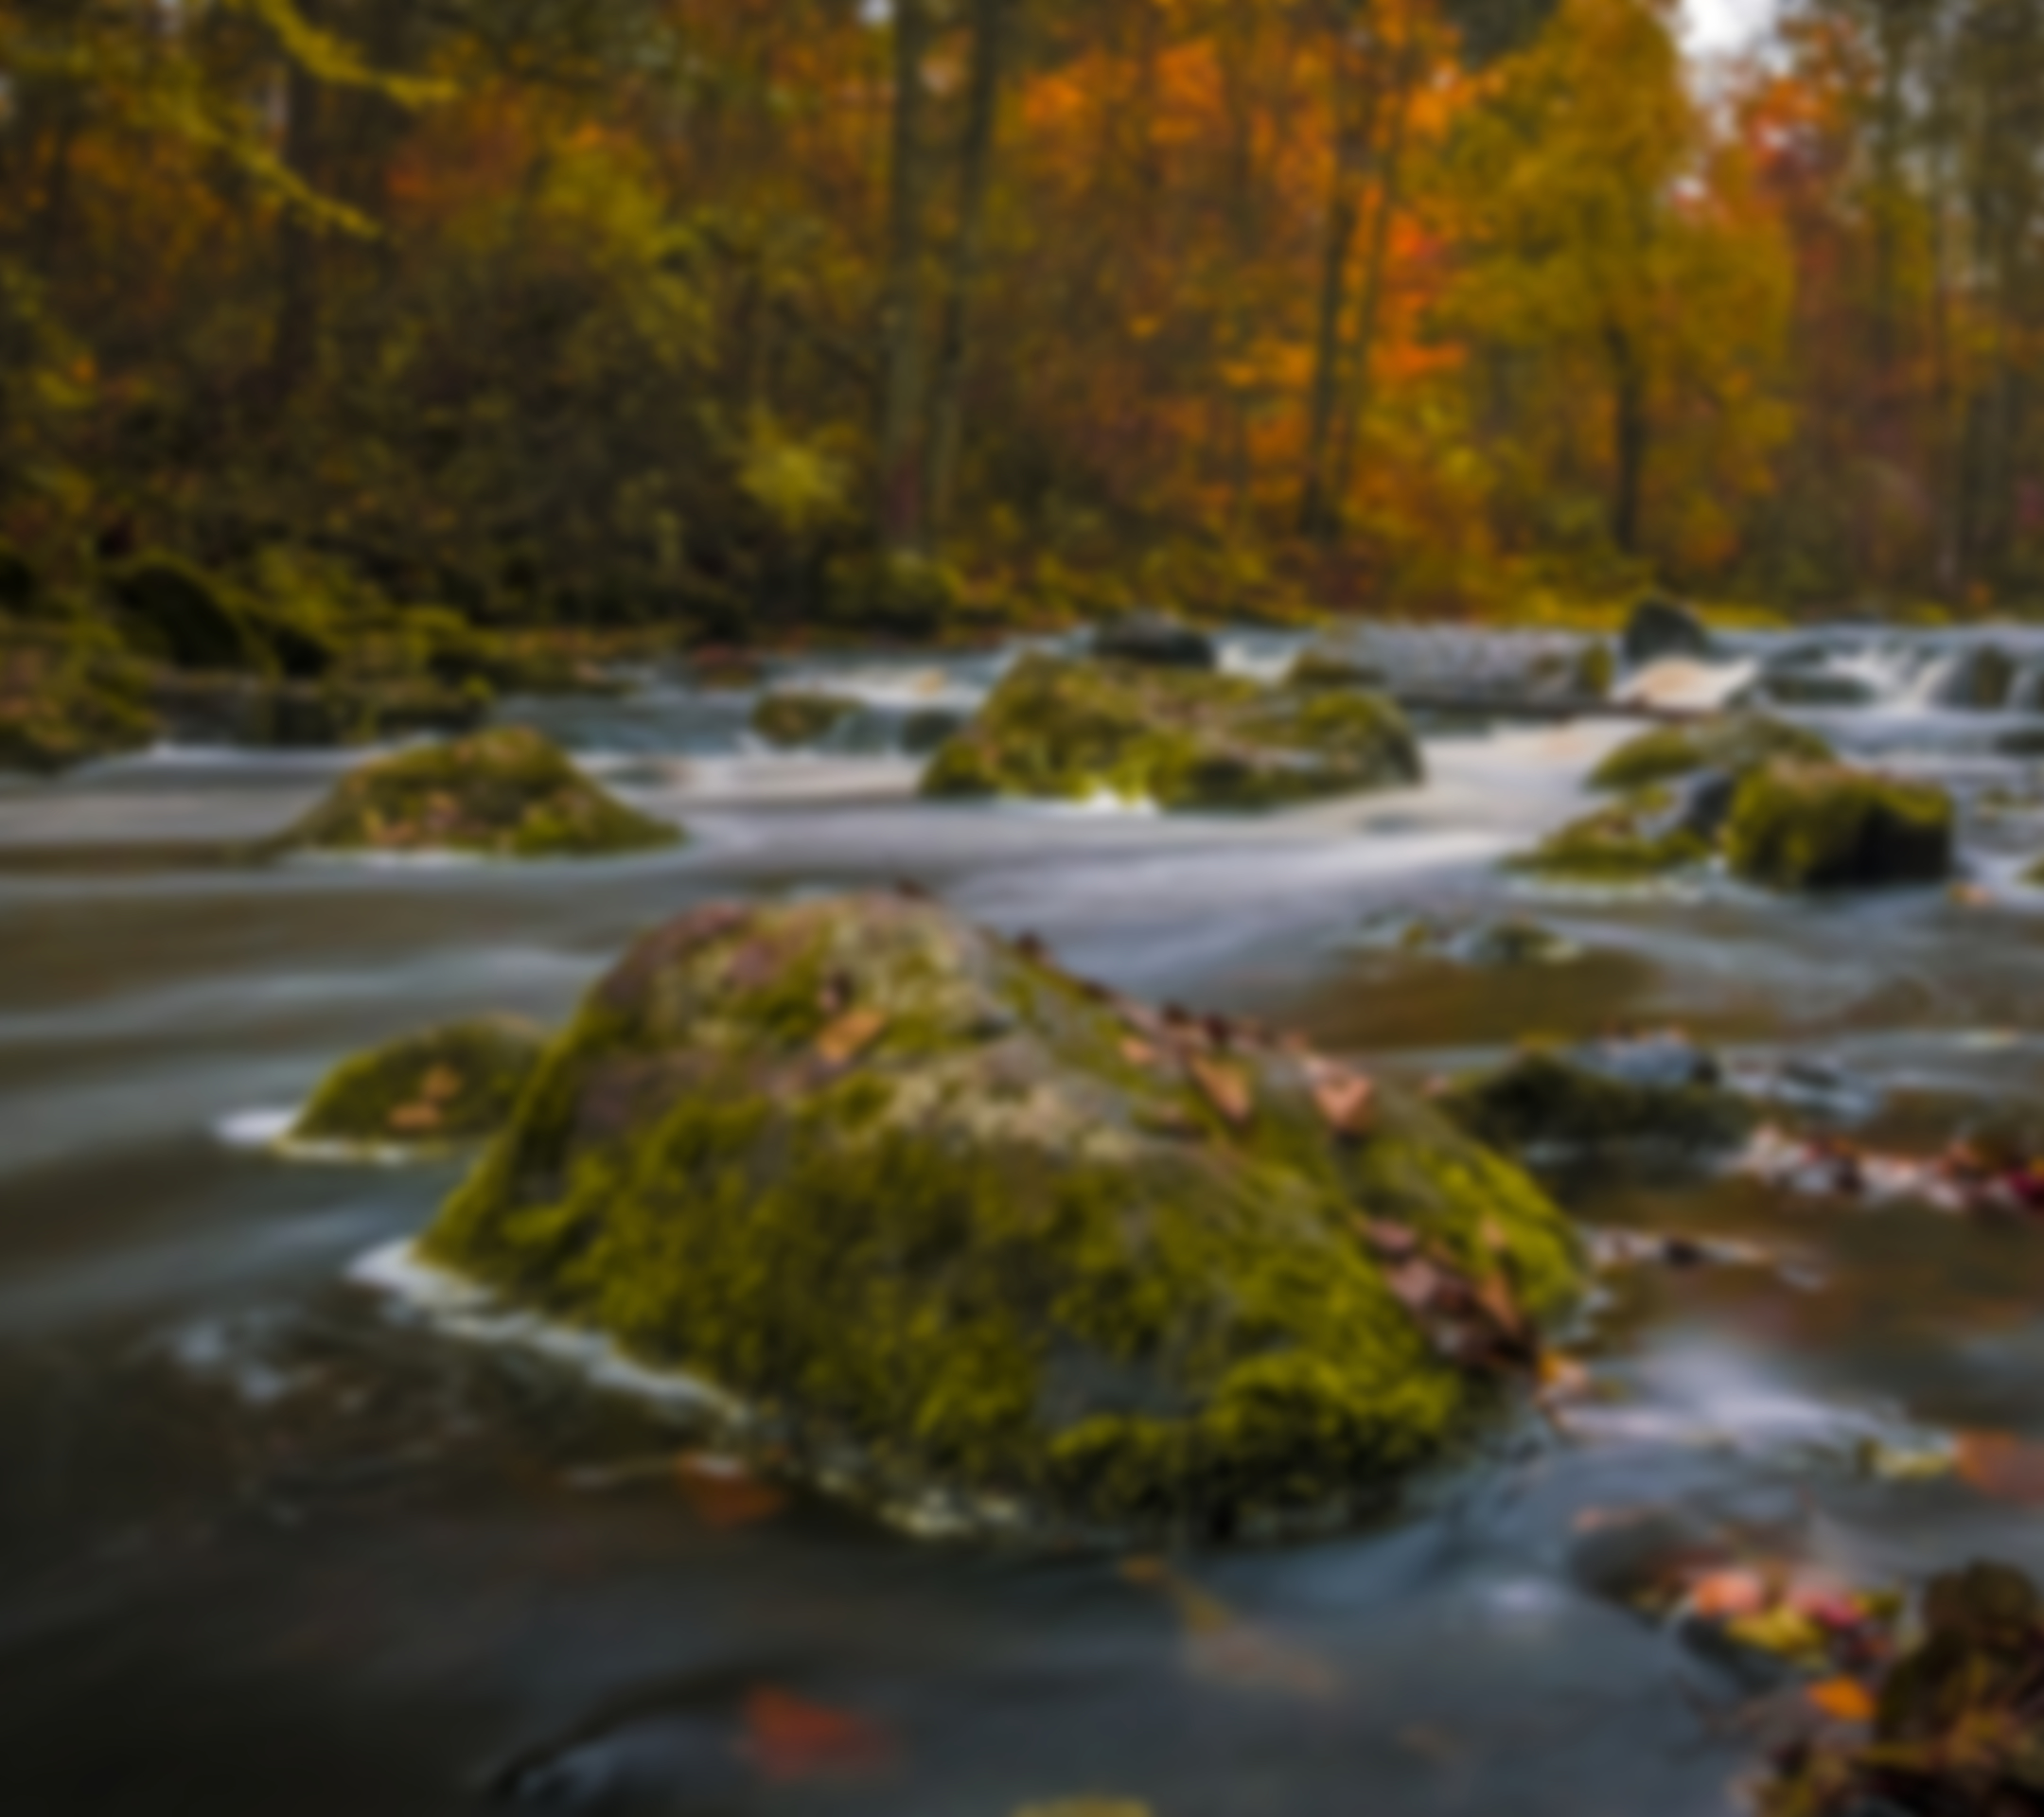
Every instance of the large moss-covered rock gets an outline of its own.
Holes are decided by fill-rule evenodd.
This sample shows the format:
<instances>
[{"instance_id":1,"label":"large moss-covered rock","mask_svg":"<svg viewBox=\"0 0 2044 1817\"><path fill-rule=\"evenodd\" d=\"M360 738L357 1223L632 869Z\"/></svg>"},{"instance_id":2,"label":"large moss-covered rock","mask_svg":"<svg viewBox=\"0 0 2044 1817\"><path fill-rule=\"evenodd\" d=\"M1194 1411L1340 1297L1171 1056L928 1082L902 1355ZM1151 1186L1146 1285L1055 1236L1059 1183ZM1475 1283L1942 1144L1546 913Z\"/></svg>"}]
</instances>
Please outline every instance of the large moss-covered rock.
<instances>
[{"instance_id":1,"label":"large moss-covered rock","mask_svg":"<svg viewBox=\"0 0 2044 1817\"><path fill-rule=\"evenodd\" d=\"M1335 1520L1379 1503L1399 1473L1440 1452L1497 1391L1431 1343L1387 1278L1383 1232L1402 1230L1543 1314L1567 1300L1578 1278L1575 1243L1561 1215L1526 1176L1418 1102L1251 1031L1124 1002L920 899L869 896L766 907L709 906L646 936L590 994L499 1138L425 1237L426 1259L496 1289L510 1302L608 1333L637 1358L693 1370L752 1403L759 1441L786 1447L800 1467L887 1510L937 1505L980 1527L1200 1524L1243 1530Z\"/></svg>"},{"instance_id":2,"label":"large moss-covered rock","mask_svg":"<svg viewBox=\"0 0 2044 1817\"><path fill-rule=\"evenodd\" d=\"M1620 885L1648 882L1705 862L1712 856L1709 841L1693 826L1684 799L1668 789L1645 789L1606 806L1551 834L1535 848L1509 860L1512 869L1559 882Z\"/></svg>"},{"instance_id":3,"label":"large moss-covered rock","mask_svg":"<svg viewBox=\"0 0 2044 1817\"><path fill-rule=\"evenodd\" d=\"M682 837L673 825L642 816L598 787L546 738L527 729L502 727L449 744L397 753L351 772L282 842L289 848L350 852L463 852L506 858L593 857L671 846Z\"/></svg>"},{"instance_id":4,"label":"large moss-covered rock","mask_svg":"<svg viewBox=\"0 0 2044 1817\"><path fill-rule=\"evenodd\" d=\"M1799 891L1933 882L1949 874L1954 851L1955 815L1951 798L1941 788L1834 765L1778 762L1747 774L1736 796L1721 844L1733 873L1773 890Z\"/></svg>"},{"instance_id":5,"label":"large moss-covered rock","mask_svg":"<svg viewBox=\"0 0 2044 1817\"><path fill-rule=\"evenodd\" d=\"M1817 734L1760 714L1734 714L1687 724L1658 727L1624 743L1607 756L1590 777L1591 788L1605 791L1630 791L1708 771L1737 773L1780 757L1818 763L1833 760L1832 748Z\"/></svg>"},{"instance_id":6,"label":"large moss-covered rock","mask_svg":"<svg viewBox=\"0 0 2044 1817\"><path fill-rule=\"evenodd\" d=\"M939 750L923 778L925 795L957 798L1009 796L1081 800L1105 794L1175 809L1262 807L1418 783L1424 772L1417 743L1397 706L1382 696L1340 690L1274 691L1246 679L1117 663L1081 663L1031 655L1010 671L968 728Z\"/></svg>"},{"instance_id":7,"label":"large moss-covered rock","mask_svg":"<svg viewBox=\"0 0 2044 1817\"><path fill-rule=\"evenodd\" d=\"M453 1024L416 1034L344 1062L326 1079L294 1122L287 1140L300 1143L376 1146L445 1143L488 1137L506 1125L546 1044L542 1031L514 1018L492 1017Z\"/></svg>"},{"instance_id":8,"label":"large moss-covered rock","mask_svg":"<svg viewBox=\"0 0 2044 1817\"><path fill-rule=\"evenodd\" d=\"M1286 686L1295 690L1343 689L1383 690L1387 683L1383 670L1340 649L1315 645L1301 651L1291 663L1284 678Z\"/></svg>"},{"instance_id":9,"label":"large moss-covered rock","mask_svg":"<svg viewBox=\"0 0 2044 1817\"><path fill-rule=\"evenodd\" d=\"M52 775L82 763L145 747L156 736L157 723L143 697L139 666L86 626L29 625L0 619L0 768Z\"/></svg>"},{"instance_id":10,"label":"large moss-covered rock","mask_svg":"<svg viewBox=\"0 0 2044 1817\"><path fill-rule=\"evenodd\" d=\"M860 710L858 701L822 694L791 692L766 695L756 703L750 723L752 731L770 744L786 749L817 744Z\"/></svg>"},{"instance_id":11,"label":"large moss-covered rock","mask_svg":"<svg viewBox=\"0 0 2044 1817\"><path fill-rule=\"evenodd\" d=\"M1514 1153L1579 1155L1644 1148L1690 1154L1736 1146L1753 1134L1759 1118L1749 1101L1728 1088L1715 1056L1677 1037L1595 1041L1566 1050L1532 1047L1503 1067L1457 1083L1442 1103L1478 1138Z\"/></svg>"}]
</instances>

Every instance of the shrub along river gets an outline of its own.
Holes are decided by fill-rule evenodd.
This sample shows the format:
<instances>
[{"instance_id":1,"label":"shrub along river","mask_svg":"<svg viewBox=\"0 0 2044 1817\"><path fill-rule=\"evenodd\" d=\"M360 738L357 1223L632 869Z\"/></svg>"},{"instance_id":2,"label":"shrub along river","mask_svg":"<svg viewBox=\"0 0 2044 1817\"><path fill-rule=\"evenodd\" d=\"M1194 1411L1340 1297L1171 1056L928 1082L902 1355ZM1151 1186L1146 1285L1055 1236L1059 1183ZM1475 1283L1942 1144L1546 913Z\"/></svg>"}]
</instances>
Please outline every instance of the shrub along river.
<instances>
[{"instance_id":1,"label":"shrub along river","mask_svg":"<svg viewBox=\"0 0 2044 1817\"><path fill-rule=\"evenodd\" d=\"M288 1164L251 1138L344 1054L441 1019L504 1010L556 1023L637 931L704 901L916 881L977 922L1041 936L1072 971L1140 995L1292 1026L1376 1075L1421 1080L1500 1058L1524 1037L1679 1024L1750 1072L1788 1077L1864 1145L1921 1155L2036 1105L2044 1058L2044 892L2018 880L2044 843L2027 679L1993 713L1943 705L1963 651L1843 634L1795 660L1797 716L1871 763L1946 783L1964 803L1963 887L1774 899L1712 877L1634 893L1536 891L1498 862L1584 810L1583 777L1630 729L1619 720L1425 727L1426 785L1260 819L921 803L894 730L931 707L970 708L998 663L813 665L798 679L868 700L819 750L776 755L747 735L749 697L700 695L653 675L623 699L518 704L635 807L688 822L687 848L594 865L223 860L221 848L277 830L316 798L347 759L173 749L0 792L0 1804L12 1816L168 1811L303 1817L507 1809L993 1817L1086 1794L1189 1817L1359 1810L1682 1817L1724 1809L1755 1759L1753 1666L1633 1605L1697 1555L1803 1561L1852 1583L1905 1586L1978 1555L2044 1569L2026 1438L2044 1439L2044 1224L1797 1197L1734 1169L1603 1168L1555 1182L1585 1225L1747 1244L1707 1264L1612 1275L1573 1342L1596 1392L1500 1427L1375 1528L1306 1546L1189 1551L1163 1564L910 1544L838 1508L729 1473L665 1414L527 1351L472 1342L349 1278L360 1260L422 1228L460 1168ZM1533 915L1567 944L1533 964L1371 937L1408 911L1471 927ZM1231 643L1235 666L1275 666L1287 651L1270 638Z\"/></svg>"}]
</instances>

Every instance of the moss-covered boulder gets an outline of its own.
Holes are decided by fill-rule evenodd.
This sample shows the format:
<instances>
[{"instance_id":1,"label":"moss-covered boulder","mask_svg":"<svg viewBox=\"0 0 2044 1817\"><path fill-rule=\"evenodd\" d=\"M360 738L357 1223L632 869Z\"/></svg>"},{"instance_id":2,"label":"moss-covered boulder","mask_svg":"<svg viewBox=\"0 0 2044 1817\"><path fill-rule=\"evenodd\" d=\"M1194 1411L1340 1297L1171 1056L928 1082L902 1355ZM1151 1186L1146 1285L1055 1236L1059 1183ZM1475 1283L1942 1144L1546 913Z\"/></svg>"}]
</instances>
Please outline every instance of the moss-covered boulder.
<instances>
[{"instance_id":1,"label":"moss-covered boulder","mask_svg":"<svg viewBox=\"0 0 2044 1817\"><path fill-rule=\"evenodd\" d=\"M1382 669L1337 649L1313 645L1297 654L1286 672L1285 686L1295 690L1309 690L1324 688L1383 690L1387 680Z\"/></svg>"},{"instance_id":2,"label":"moss-covered boulder","mask_svg":"<svg viewBox=\"0 0 2044 1817\"><path fill-rule=\"evenodd\" d=\"M415 1034L344 1062L326 1078L296 1120L286 1140L293 1143L357 1146L433 1145L486 1138L506 1125L543 1052L546 1037L537 1028L511 1017L469 1020Z\"/></svg>"},{"instance_id":3,"label":"moss-covered boulder","mask_svg":"<svg viewBox=\"0 0 2044 1817\"><path fill-rule=\"evenodd\" d=\"M1660 726L1624 743L1607 756L1591 776L1589 785L1598 791L1630 791L1709 771L1738 773L1781 757L1818 764L1834 760L1832 748L1817 734L1760 714L1733 714L1687 724Z\"/></svg>"},{"instance_id":4,"label":"moss-covered boulder","mask_svg":"<svg viewBox=\"0 0 2044 1817\"><path fill-rule=\"evenodd\" d=\"M51 775L83 763L146 747L157 735L157 722L143 695L143 672L113 642L85 626L29 625L0 619L0 768Z\"/></svg>"},{"instance_id":5,"label":"moss-covered boulder","mask_svg":"<svg viewBox=\"0 0 2044 1817\"><path fill-rule=\"evenodd\" d=\"M1187 1525L1250 1532L1335 1522L1366 1507L1495 1402L1497 1378L1452 1358L1408 1308L1453 1267L1491 1281L1536 1317L1564 1303L1578 1280L1576 1246L1564 1219L1527 1177L1419 1102L1257 1032L1135 1004L1065 976L1031 942L1013 945L907 894L701 908L644 937L590 994L521 1100L518 1114L423 1239L425 1259L497 1290L508 1302L608 1333L634 1357L696 1372L751 1404L750 1436L870 1506L984 1529ZM1438 1259L1396 1279L1387 1234Z\"/></svg>"},{"instance_id":6,"label":"moss-covered boulder","mask_svg":"<svg viewBox=\"0 0 2044 1817\"><path fill-rule=\"evenodd\" d=\"M1727 1087L1716 1056L1675 1036L1591 1042L1566 1050L1532 1047L1501 1067L1456 1083L1442 1102L1446 1110L1480 1139L1507 1151L1532 1155L1577 1156L1646 1149L1689 1155L1736 1147L1751 1137L1759 1120L1751 1102Z\"/></svg>"},{"instance_id":7,"label":"moss-covered boulder","mask_svg":"<svg viewBox=\"0 0 2044 1817\"><path fill-rule=\"evenodd\" d=\"M750 722L753 732L774 746L788 749L817 744L861 710L857 701L822 694L791 692L767 694L757 702Z\"/></svg>"},{"instance_id":8,"label":"moss-covered boulder","mask_svg":"<svg viewBox=\"0 0 2044 1817\"><path fill-rule=\"evenodd\" d=\"M1418 783L1424 773L1418 745L1397 706L1383 697L1357 692L1270 690L1247 679L1119 663L1080 663L1032 654L1012 668L969 726L937 751L923 779L924 794L943 798L1014 797L1080 800L1107 795L1177 810L1258 808Z\"/></svg>"},{"instance_id":9,"label":"moss-covered boulder","mask_svg":"<svg viewBox=\"0 0 2044 1817\"><path fill-rule=\"evenodd\" d=\"M1690 822L1685 801L1672 790L1658 788L1637 791L1556 831L1530 851L1508 860L1511 869L1554 881L1622 886L1648 882L1708 861L1712 845Z\"/></svg>"},{"instance_id":10,"label":"moss-covered boulder","mask_svg":"<svg viewBox=\"0 0 2044 1817\"><path fill-rule=\"evenodd\" d=\"M338 852L461 852L505 858L595 857L672 846L682 837L675 826L648 818L619 803L590 781L549 740L528 729L502 727L453 743L401 752L353 771L281 841L287 849Z\"/></svg>"},{"instance_id":11,"label":"moss-covered boulder","mask_svg":"<svg viewBox=\"0 0 2044 1817\"><path fill-rule=\"evenodd\" d=\"M1219 652L1211 638L1175 619L1152 611L1138 611L1115 618L1098 627L1091 640L1092 655L1107 662L1211 673L1219 667Z\"/></svg>"},{"instance_id":12,"label":"moss-covered boulder","mask_svg":"<svg viewBox=\"0 0 2044 1817\"><path fill-rule=\"evenodd\" d=\"M1721 841L1732 873L1771 890L1801 891L1935 882L1950 874L1955 840L1955 806L1946 790L1836 765L1778 762L1749 773L1739 785Z\"/></svg>"}]
</instances>

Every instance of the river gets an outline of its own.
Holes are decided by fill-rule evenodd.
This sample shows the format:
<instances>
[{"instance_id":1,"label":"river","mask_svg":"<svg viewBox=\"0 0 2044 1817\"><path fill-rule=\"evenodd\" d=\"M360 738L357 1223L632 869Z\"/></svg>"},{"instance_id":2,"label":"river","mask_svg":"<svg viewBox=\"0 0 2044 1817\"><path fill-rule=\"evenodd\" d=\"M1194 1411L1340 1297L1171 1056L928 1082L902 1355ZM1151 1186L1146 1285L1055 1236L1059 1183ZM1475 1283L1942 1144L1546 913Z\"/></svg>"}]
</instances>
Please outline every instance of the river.
<instances>
[{"instance_id":1,"label":"river","mask_svg":"<svg viewBox=\"0 0 2044 1817\"><path fill-rule=\"evenodd\" d=\"M2044 896L2016 880L2044 840L2044 813L1967 817L1971 900L1930 890L1813 903L1770 900L1719 884L1652 896L1527 895L1496 860L1580 811L1586 769L1629 729L1616 718L1430 735L1427 786L1259 821L918 803L887 715L977 697L997 662L820 665L880 710L836 751L782 757L750 747L744 697L703 697L658 677L626 700L519 703L637 806L686 820L695 839L674 855L590 865L227 863L223 846L280 827L337 774L342 758L173 749L0 792L0 1799L9 1817L191 1812L209 1817L388 1817L481 1810L993 1817L1083 1793L1145 1802L1161 1817L1512 1811L1522 1817L1687 1817L1724 1810L1754 1748L1729 1719L1740 1687L1705 1655L1609 1594L1631 1566L1599 1537L1623 1508L1822 1559L1857 1580L1906 1582L1980 1554L2044 1569L2044 1526L1953 1476L1891 1481L1868 1457L1936 1447L1963 1430L2044 1437L2044 1230L1894 1208L1819 1211L1735 1173L1605 1173L1559 1184L1586 1224L1743 1239L1762 1252L1746 1265L1634 1272L1607 1288L1578 1339L1605 1395L1561 1425L1513 1425L1378 1527L1331 1543L1178 1559L1172 1596L1117 1561L912 1545L819 1502L754 1522L677 1484L674 1415L584 1384L539 1358L463 1342L349 1278L361 1258L422 1227L453 1171L285 1164L244 1138L347 1052L441 1018L498 1009L556 1021L635 931L708 897L916 881L989 926L1040 934L1070 969L1133 991L1292 1024L1379 1072L1420 1077L1498 1057L1524 1035L1679 1023L1748 1067L1823 1060L1868 1099L1869 1140L1929 1150L1977 1119L2035 1104L2044 1062ZM2044 718L1936 705L1941 643L1841 635L1819 664L1861 678L1863 699L1800 714L1887 765L1978 792L2035 784L2021 738ZM1479 918L1532 912L1585 949L1577 963L1497 970L1375 950L1355 937L1370 916L1403 906ZM807 1771L815 1708L857 1725L856 1772ZM1280 660L1281 639L1233 644L1237 667Z\"/></svg>"}]
</instances>

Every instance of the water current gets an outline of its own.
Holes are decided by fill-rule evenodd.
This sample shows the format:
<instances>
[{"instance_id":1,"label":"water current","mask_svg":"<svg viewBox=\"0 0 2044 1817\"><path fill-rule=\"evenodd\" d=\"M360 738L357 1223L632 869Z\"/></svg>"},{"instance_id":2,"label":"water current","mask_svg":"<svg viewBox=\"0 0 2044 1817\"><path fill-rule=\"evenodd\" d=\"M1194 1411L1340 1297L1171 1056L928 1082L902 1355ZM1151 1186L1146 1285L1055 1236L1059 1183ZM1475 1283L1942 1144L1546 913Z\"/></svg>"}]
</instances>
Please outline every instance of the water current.
<instances>
[{"instance_id":1,"label":"water current","mask_svg":"<svg viewBox=\"0 0 2044 1817\"><path fill-rule=\"evenodd\" d=\"M350 759L173 749L0 792L0 1802L9 1817L389 1817L483 1810L990 1817L1083 1792L1146 1802L1160 1817L1310 1817L1335 1812L1687 1817L1724 1810L1753 1753L1722 1667L1622 1604L1625 1544L1600 1543L1610 1510L1658 1507L1676 1529L1739 1532L1885 1583L1987 1554L2044 1568L2044 1527L1952 1476L1891 1481L1868 1460L1982 1430L2044 1437L2044 1231L1897 1208L1815 1211L1747 1178L1636 1172L1558 1183L1586 1224L1744 1239L1759 1255L1745 1266L1636 1272L1608 1289L1580 1343L1610 1395L1565 1423L1508 1428L1378 1527L1331 1543L1178 1559L1176 1601L1106 1560L913 1545L821 1503L744 1525L677 1486L675 1417L522 1353L464 1342L349 1278L360 1259L422 1227L457 1170L289 1165L238 1137L297 1103L338 1056L438 1019L498 1009L556 1021L635 931L703 899L916 880L980 922L1043 936L1069 968L1137 992L1295 1025L1378 1072L1420 1077L1498 1057L1524 1036L1678 1022L1752 1067L1822 1061L1850 1084L1867 1140L1929 1151L1976 1120L2035 1105L2044 1067L2044 896L2017 880L2044 842L2044 694L2019 678L2011 712L1941 706L1964 644L1838 631L1795 662L1830 677L1794 714L1892 768L2035 801L1966 816L1968 891L1788 902L1713 882L1665 895L1527 895L1496 860L1581 810L1583 777L1623 721L1439 726L1424 787L1258 820L919 803L895 732L918 710L970 708L1003 660L813 664L782 679L857 691L873 708L823 752L773 755L746 735L749 697L701 695L655 675L625 699L519 704L637 806L686 820L695 839L675 855L595 865L229 863L226 846L282 826ZM1359 944L1369 917L1402 907L1472 918L1533 912L1584 950L1575 964L1487 970ZM811 1705L844 1713L869 1746L860 1773L811 1774L760 1738ZM1272 670L1288 647L1268 636L1230 644L1233 667ZM1451 665L1472 647L1452 638L1412 647Z\"/></svg>"}]
</instances>

